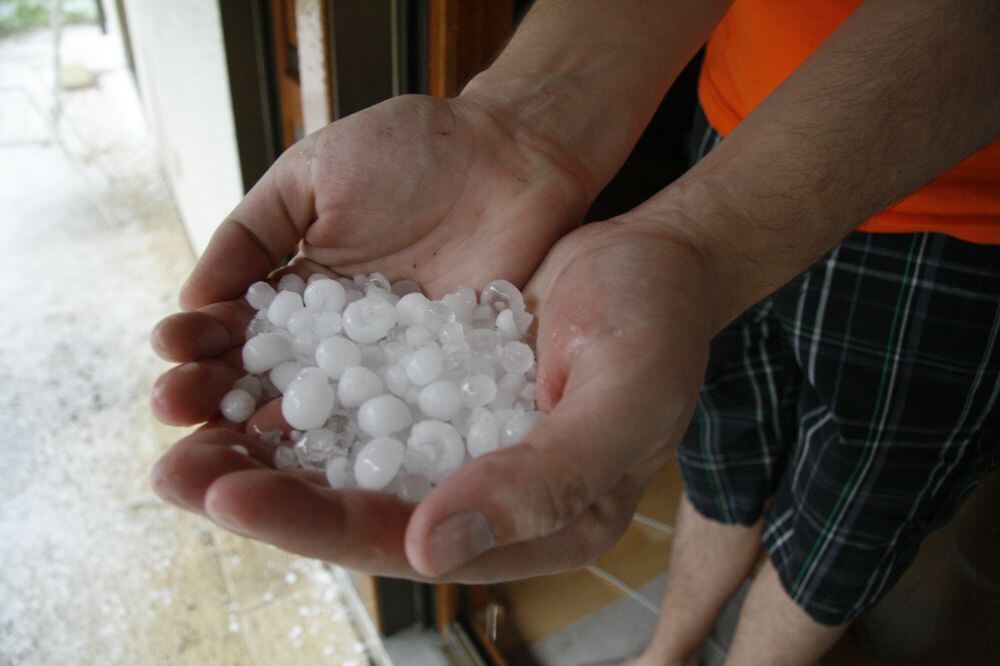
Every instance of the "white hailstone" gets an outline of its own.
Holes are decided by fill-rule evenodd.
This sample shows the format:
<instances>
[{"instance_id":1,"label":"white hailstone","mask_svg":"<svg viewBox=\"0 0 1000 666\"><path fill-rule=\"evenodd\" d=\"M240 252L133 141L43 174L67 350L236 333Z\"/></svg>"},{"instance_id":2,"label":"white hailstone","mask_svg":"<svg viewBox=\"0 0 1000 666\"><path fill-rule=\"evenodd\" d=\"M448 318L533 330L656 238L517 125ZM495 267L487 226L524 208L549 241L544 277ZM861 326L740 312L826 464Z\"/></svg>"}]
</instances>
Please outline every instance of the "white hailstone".
<instances>
[{"instance_id":1,"label":"white hailstone","mask_svg":"<svg viewBox=\"0 0 1000 666\"><path fill-rule=\"evenodd\" d=\"M471 417L473 410L470 409L463 405L459 410L449 421L458 431L464 435L467 434Z\"/></svg>"},{"instance_id":2,"label":"white hailstone","mask_svg":"<svg viewBox=\"0 0 1000 666\"><path fill-rule=\"evenodd\" d=\"M388 293L391 293L391 285L387 278L380 273L376 272L366 276L361 276L361 281L359 282L355 281L362 290L366 290L370 288L376 288Z\"/></svg>"},{"instance_id":3,"label":"white hailstone","mask_svg":"<svg viewBox=\"0 0 1000 666\"><path fill-rule=\"evenodd\" d=\"M446 304L435 301L429 303L422 324L426 328L436 337L444 325L455 320L455 316L452 310Z\"/></svg>"},{"instance_id":4,"label":"white hailstone","mask_svg":"<svg viewBox=\"0 0 1000 666\"><path fill-rule=\"evenodd\" d=\"M294 468L299 466L295 453L291 447L283 446L279 446L274 453L274 460L275 468L279 470L285 470Z\"/></svg>"},{"instance_id":5,"label":"white hailstone","mask_svg":"<svg viewBox=\"0 0 1000 666\"><path fill-rule=\"evenodd\" d=\"M370 490L381 490L386 487L397 473L402 463L405 449L403 444L398 440L390 437L379 437L368 442L359 452L354 467L354 475L359 487Z\"/></svg>"},{"instance_id":6,"label":"white hailstone","mask_svg":"<svg viewBox=\"0 0 1000 666\"><path fill-rule=\"evenodd\" d=\"M497 386L493 378L485 374L479 373L470 376L461 382L460 387L464 404L471 408L475 408L482 407L491 402L497 396Z\"/></svg>"},{"instance_id":7,"label":"white hailstone","mask_svg":"<svg viewBox=\"0 0 1000 666\"><path fill-rule=\"evenodd\" d=\"M396 312L394 307L385 300L364 298L348 305L343 314L343 323L344 331L349 338L360 343L372 343L384 338L396 323Z\"/></svg>"},{"instance_id":8,"label":"white hailstone","mask_svg":"<svg viewBox=\"0 0 1000 666\"><path fill-rule=\"evenodd\" d=\"M408 326L405 332L405 342L411 348L416 349L428 342L432 341L432 333L426 328L419 325Z\"/></svg>"},{"instance_id":9,"label":"white hailstone","mask_svg":"<svg viewBox=\"0 0 1000 666\"><path fill-rule=\"evenodd\" d=\"M245 446L238 444L232 444L229 448L234 451L243 455L249 455L249 450Z\"/></svg>"},{"instance_id":10,"label":"white hailstone","mask_svg":"<svg viewBox=\"0 0 1000 666\"><path fill-rule=\"evenodd\" d=\"M419 286L416 282L408 280L403 280L392 285L391 288L392 293L401 298L411 293L418 293L421 291Z\"/></svg>"},{"instance_id":11,"label":"white hailstone","mask_svg":"<svg viewBox=\"0 0 1000 666\"><path fill-rule=\"evenodd\" d=\"M386 386L391 393L399 397L403 397L412 385L408 378L406 370L402 365L396 364L386 367L384 380Z\"/></svg>"},{"instance_id":12,"label":"white hailstone","mask_svg":"<svg viewBox=\"0 0 1000 666\"><path fill-rule=\"evenodd\" d=\"M366 287L364 294L366 299L376 299L385 301L394 307L399 298L398 296L377 286L370 285Z\"/></svg>"},{"instance_id":13,"label":"white hailstone","mask_svg":"<svg viewBox=\"0 0 1000 666\"><path fill-rule=\"evenodd\" d=\"M372 398L364 402L358 411L357 420L359 428L372 437L383 437L403 430L412 424L412 414L406 404L396 396L386 394Z\"/></svg>"},{"instance_id":14,"label":"white hailstone","mask_svg":"<svg viewBox=\"0 0 1000 666\"><path fill-rule=\"evenodd\" d=\"M387 356L384 350L377 346L371 345L367 345L361 348L362 354L362 359L361 363L364 367L376 372L387 364Z\"/></svg>"},{"instance_id":15,"label":"white hailstone","mask_svg":"<svg viewBox=\"0 0 1000 666\"><path fill-rule=\"evenodd\" d=\"M519 337L518 330L513 311L509 309L505 309L497 315L495 322L496 328L501 337L505 342L515 340Z\"/></svg>"},{"instance_id":16,"label":"white hailstone","mask_svg":"<svg viewBox=\"0 0 1000 666\"><path fill-rule=\"evenodd\" d=\"M283 416L288 424L294 428L301 430L308 430L321 427L331 415L335 402L334 392L328 382L318 378L310 377L296 379L289 384L284 394L281 404Z\"/></svg>"},{"instance_id":17,"label":"white hailstone","mask_svg":"<svg viewBox=\"0 0 1000 666\"><path fill-rule=\"evenodd\" d=\"M525 311L514 311L514 317L517 328L518 337L524 336L528 332L535 316Z\"/></svg>"},{"instance_id":18,"label":"white hailstone","mask_svg":"<svg viewBox=\"0 0 1000 666\"><path fill-rule=\"evenodd\" d=\"M469 363L469 374L484 374L493 379L495 379L497 374L494 365L489 358L485 358L480 355L471 355Z\"/></svg>"},{"instance_id":19,"label":"white hailstone","mask_svg":"<svg viewBox=\"0 0 1000 666\"><path fill-rule=\"evenodd\" d=\"M467 438L467 445L469 456L475 458L498 449L500 439L496 421L492 413L487 409L480 407L475 409L470 417Z\"/></svg>"},{"instance_id":20,"label":"white hailstone","mask_svg":"<svg viewBox=\"0 0 1000 666\"><path fill-rule=\"evenodd\" d=\"M226 393L222 399L220 406L221 411L224 417L230 421L238 423L244 422L252 415L256 405L256 399L249 392L237 388Z\"/></svg>"},{"instance_id":21,"label":"white hailstone","mask_svg":"<svg viewBox=\"0 0 1000 666\"><path fill-rule=\"evenodd\" d=\"M458 321L446 323L441 329L438 336L439 341L443 345L455 342L464 342L465 330L463 324Z\"/></svg>"},{"instance_id":22,"label":"white hailstone","mask_svg":"<svg viewBox=\"0 0 1000 666\"><path fill-rule=\"evenodd\" d=\"M329 486L334 489L341 489L353 487L353 475L352 466L348 458L341 456L330 458L326 465L326 475Z\"/></svg>"},{"instance_id":23,"label":"white hailstone","mask_svg":"<svg viewBox=\"0 0 1000 666\"><path fill-rule=\"evenodd\" d=\"M503 375L498 383L498 390L502 392L508 393L514 396L518 395L526 385L527 381L523 375L516 373L510 372Z\"/></svg>"},{"instance_id":24,"label":"white hailstone","mask_svg":"<svg viewBox=\"0 0 1000 666\"><path fill-rule=\"evenodd\" d=\"M302 295L306 287L305 281L299 276L290 272L280 278L278 284L278 292L289 291Z\"/></svg>"},{"instance_id":25,"label":"white hailstone","mask_svg":"<svg viewBox=\"0 0 1000 666\"><path fill-rule=\"evenodd\" d=\"M422 388L419 395L418 404L423 413L432 418L448 421L457 415L463 406L463 393L456 384L447 380L437 380Z\"/></svg>"},{"instance_id":26,"label":"white hailstone","mask_svg":"<svg viewBox=\"0 0 1000 666\"><path fill-rule=\"evenodd\" d=\"M273 430L262 432L255 426L255 430L258 434L259 439L266 444L277 447L281 444L281 438L282 434L281 430Z\"/></svg>"},{"instance_id":27,"label":"white hailstone","mask_svg":"<svg viewBox=\"0 0 1000 666\"><path fill-rule=\"evenodd\" d=\"M313 363L316 349L321 339L314 333L309 330L295 336L292 342L292 346L297 361L303 362L307 361Z\"/></svg>"},{"instance_id":28,"label":"white hailstone","mask_svg":"<svg viewBox=\"0 0 1000 666\"><path fill-rule=\"evenodd\" d=\"M516 394L507 391L499 390L494 398L488 405L489 408L495 412L498 412L512 409L516 400Z\"/></svg>"},{"instance_id":29,"label":"white hailstone","mask_svg":"<svg viewBox=\"0 0 1000 666\"><path fill-rule=\"evenodd\" d=\"M313 312L334 312L339 314L347 304L347 292L341 283L331 279L327 279L310 283L305 290L303 298L305 306Z\"/></svg>"},{"instance_id":30,"label":"white hailstone","mask_svg":"<svg viewBox=\"0 0 1000 666\"><path fill-rule=\"evenodd\" d=\"M296 379L307 378L316 378L325 381L329 381L330 377L326 372L321 369L314 366L307 366L302 368L296 376Z\"/></svg>"},{"instance_id":31,"label":"white hailstone","mask_svg":"<svg viewBox=\"0 0 1000 666\"><path fill-rule=\"evenodd\" d=\"M299 461L304 467L317 468L325 468L326 461L332 457L343 452L339 446L337 437L332 431L322 428L317 428L306 431L296 440L293 449Z\"/></svg>"},{"instance_id":32,"label":"white hailstone","mask_svg":"<svg viewBox=\"0 0 1000 666\"><path fill-rule=\"evenodd\" d=\"M492 363L496 363L500 356L500 350L501 340L500 336L496 331L488 329L478 329L470 332L466 337L466 341L474 356L479 356L488 360Z\"/></svg>"},{"instance_id":33,"label":"white hailstone","mask_svg":"<svg viewBox=\"0 0 1000 666\"><path fill-rule=\"evenodd\" d=\"M284 394L288 386L298 375L298 374L305 366L301 363L293 361L289 361L280 364L271 370L268 376L274 386L283 394Z\"/></svg>"},{"instance_id":34,"label":"white hailstone","mask_svg":"<svg viewBox=\"0 0 1000 666\"><path fill-rule=\"evenodd\" d=\"M412 350L405 342L396 341L384 342L383 350L386 356L387 361L392 364L403 362L410 354Z\"/></svg>"},{"instance_id":35,"label":"white hailstone","mask_svg":"<svg viewBox=\"0 0 1000 666\"><path fill-rule=\"evenodd\" d=\"M480 296L480 303L491 306L496 312L508 308L516 312L525 310L525 305L522 295L515 285L506 280L501 280L492 281L484 287Z\"/></svg>"},{"instance_id":36,"label":"white hailstone","mask_svg":"<svg viewBox=\"0 0 1000 666\"><path fill-rule=\"evenodd\" d=\"M430 302L424 295L418 292L414 292L402 296L395 306L397 317L397 322L401 325L407 326L420 325L423 323Z\"/></svg>"},{"instance_id":37,"label":"white hailstone","mask_svg":"<svg viewBox=\"0 0 1000 666\"><path fill-rule=\"evenodd\" d=\"M439 377L442 371L443 359L440 347L435 342L430 342L410 355L406 362L406 370L408 378L415 386L422 386L428 384Z\"/></svg>"},{"instance_id":38,"label":"white hailstone","mask_svg":"<svg viewBox=\"0 0 1000 666\"><path fill-rule=\"evenodd\" d=\"M526 384L526 380L524 376L516 373L506 373L497 383L498 391L494 399L489 403L489 407L495 411L506 409L510 409L514 404Z\"/></svg>"},{"instance_id":39,"label":"white hailstone","mask_svg":"<svg viewBox=\"0 0 1000 666\"><path fill-rule=\"evenodd\" d=\"M333 379L339 379L347 368L361 363L361 351L357 344L341 336L337 335L322 340L318 345L315 352L317 365Z\"/></svg>"},{"instance_id":40,"label":"white hailstone","mask_svg":"<svg viewBox=\"0 0 1000 666\"><path fill-rule=\"evenodd\" d=\"M252 284L249 288L246 295L246 299L250 306L259 311L267 308L273 300L276 294L274 288L266 282L259 281Z\"/></svg>"},{"instance_id":41,"label":"white hailstone","mask_svg":"<svg viewBox=\"0 0 1000 666\"><path fill-rule=\"evenodd\" d=\"M303 309L302 299L301 295L293 291L281 291L275 297L268 308L267 315L272 324L279 327L285 327L290 317L299 310Z\"/></svg>"},{"instance_id":42,"label":"white hailstone","mask_svg":"<svg viewBox=\"0 0 1000 666\"><path fill-rule=\"evenodd\" d=\"M255 399L259 399L262 395L262 387L260 379L252 375L247 375L238 379L234 383L233 388L243 390L251 394Z\"/></svg>"},{"instance_id":43,"label":"white hailstone","mask_svg":"<svg viewBox=\"0 0 1000 666\"><path fill-rule=\"evenodd\" d=\"M403 472L398 474L394 481L395 493L400 500L410 503L418 503L429 494L432 489L430 481L422 475L414 473Z\"/></svg>"},{"instance_id":44,"label":"white hailstone","mask_svg":"<svg viewBox=\"0 0 1000 666\"><path fill-rule=\"evenodd\" d=\"M342 331L343 327L341 314L333 310L327 310L325 311L320 311L313 316L314 328L315 334L321 338L329 337Z\"/></svg>"},{"instance_id":45,"label":"white hailstone","mask_svg":"<svg viewBox=\"0 0 1000 666\"><path fill-rule=\"evenodd\" d=\"M458 380L466 376L469 372L471 360L471 348L463 341L456 342L448 342L442 345L442 368L443 374L449 378Z\"/></svg>"},{"instance_id":46,"label":"white hailstone","mask_svg":"<svg viewBox=\"0 0 1000 666\"><path fill-rule=\"evenodd\" d=\"M314 332L315 328L315 319L313 313L306 309L302 308L294 312L288 319L286 323L286 327L289 332L296 336L306 332Z\"/></svg>"},{"instance_id":47,"label":"white hailstone","mask_svg":"<svg viewBox=\"0 0 1000 666\"><path fill-rule=\"evenodd\" d=\"M253 337L246 342L242 350L242 358L244 367L250 374L260 374L283 362L292 360L294 356L292 346L287 337L277 332L269 332Z\"/></svg>"},{"instance_id":48,"label":"white hailstone","mask_svg":"<svg viewBox=\"0 0 1000 666\"><path fill-rule=\"evenodd\" d=\"M383 390L383 382L376 373L366 367L358 366L351 366L344 371L338 383L337 396L341 405L348 408L358 407L369 399L382 394Z\"/></svg>"},{"instance_id":49,"label":"white hailstone","mask_svg":"<svg viewBox=\"0 0 1000 666\"><path fill-rule=\"evenodd\" d=\"M275 447L275 466L281 469L300 467L326 471L331 488L361 487L391 493L408 502L418 502L431 491L433 484L456 470L464 461L522 441L543 416L535 410L535 354L523 340L534 318L525 311L523 297L510 282L499 280L489 284L477 303L475 291L462 286L438 301L429 301L412 281L392 284L379 274L333 279L318 273L306 281L286 276L275 290L262 281L247 291L247 301L259 311L247 327L247 341L243 347L244 365L252 375L240 379L232 387L251 402L248 417L259 401L285 394L281 401L282 414L291 427L292 446L284 445L281 431L258 433L261 440Z\"/></svg>"},{"instance_id":50,"label":"white hailstone","mask_svg":"<svg viewBox=\"0 0 1000 666\"><path fill-rule=\"evenodd\" d=\"M313 283L322 280L331 280L330 276L322 273L315 273L310 275L306 281L307 288Z\"/></svg>"},{"instance_id":51,"label":"white hailstone","mask_svg":"<svg viewBox=\"0 0 1000 666\"><path fill-rule=\"evenodd\" d=\"M359 434L357 423L353 420L348 412L341 410L336 410L330 418L324 426L324 427L332 432L337 436L340 453L347 454L350 448L358 438Z\"/></svg>"},{"instance_id":52,"label":"white hailstone","mask_svg":"<svg viewBox=\"0 0 1000 666\"><path fill-rule=\"evenodd\" d=\"M477 305L476 291L469 286L462 286L442 297L441 302L448 306L454 314L456 321L461 322L471 323L473 316L473 312Z\"/></svg>"},{"instance_id":53,"label":"white hailstone","mask_svg":"<svg viewBox=\"0 0 1000 666\"><path fill-rule=\"evenodd\" d=\"M267 317L267 312L266 308L258 312L252 320L248 324L245 331L245 339L249 339L261 334L275 331L276 328Z\"/></svg>"},{"instance_id":54,"label":"white hailstone","mask_svg":"<svg viewBox=\"0 0 1000 666\"><path fill-rule=\"evenodd\" d=\"M414 425L407 440L405 456L405 466L408 471L422 474L433 482L439 481L457 470L463 463L465 456L465 448L462 437L454 427L444 422L433 420L425 420Z\"/></svg>"},{"instance_id":55,"label":"white hailstone","mask_svg":"<svg viewBox=\"0 0 1000 666\"><path fill-rule=\"evenodd\" d=\"M514 416L505 422L502 428L500 439L500 446L510 446L521 443L526 436L539 424L544 417L544 413L539 411L529 411Z\"/></svg>"},{"instance_id":56,"label":"white hailstone","mask_svg":"<svg viewBox=\"0 0 1000 666\"><path fill-rule=\"evenodd\" d=\"M476 307L473 312L473 322L492 322L497 315L491 306L483 304Z\"/></svg>"}]
</instances>

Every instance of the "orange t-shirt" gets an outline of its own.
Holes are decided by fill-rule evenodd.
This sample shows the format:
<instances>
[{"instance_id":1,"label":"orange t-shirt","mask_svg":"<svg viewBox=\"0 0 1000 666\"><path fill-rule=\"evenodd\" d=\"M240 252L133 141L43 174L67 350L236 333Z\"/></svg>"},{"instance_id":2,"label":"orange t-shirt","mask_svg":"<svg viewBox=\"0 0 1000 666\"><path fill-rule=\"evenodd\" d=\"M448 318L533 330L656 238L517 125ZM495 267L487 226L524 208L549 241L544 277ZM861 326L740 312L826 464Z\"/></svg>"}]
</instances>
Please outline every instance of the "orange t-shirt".
<instances>
[{"instance_id":1,"label":"orange t-shirt","mask_svg":"<svg viewBox=\"0 0 1000 666\"><path fill-rule=\"evenodd\" d=\"M811 2L776 2L772 0L736 0L708 42L699 83L699 97L707 118L715 130L725 136L818 48L860 4L862 0L818 0ZM864 231L891 233L936 231L977 243L1000 244L1000 141L994 141L923 187L872 218L858 228Z\"/></svg>"}]
</instances>

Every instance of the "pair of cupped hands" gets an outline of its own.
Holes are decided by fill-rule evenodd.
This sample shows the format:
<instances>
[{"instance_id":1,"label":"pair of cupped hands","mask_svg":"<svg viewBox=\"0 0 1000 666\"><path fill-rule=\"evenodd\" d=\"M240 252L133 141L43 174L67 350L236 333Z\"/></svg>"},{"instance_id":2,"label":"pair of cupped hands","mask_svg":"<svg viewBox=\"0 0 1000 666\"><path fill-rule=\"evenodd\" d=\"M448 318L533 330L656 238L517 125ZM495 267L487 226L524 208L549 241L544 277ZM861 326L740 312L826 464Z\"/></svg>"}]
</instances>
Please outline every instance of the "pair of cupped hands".
<instances>
[{"instance_id":1,"label":"pair of cupped hands","mask_svg":"<svg viewBox=\"0 0 1000 666\"><path fill-rule=\"evenodd\" d=\"M151 404L158 419L173 425L204 425L172 446L155 467L151 480L158 495L240 534L298 553L374 574L408 578L484 582L556 572L593 562L615 543L628 524L645 485L667 459L690 419L703 375L711 330L705 312L705 276L696 252L664 231L672 221L635 212L578 228L595 186L571 150L525 128L509 125L488 109L469 100L404 96L337 121L287 150L218 229L180 294L183 311L163 319L152 334L155 350L177 364L157 380ZM275 402L263 407L245 424L230 424L218 414L219 401L242 371L240 351L252 310L242 297L250 283L288 273L352 275L379 271L393 281L410 278L436 298L463 284L478 288L501 276L523 287L537 321L537 402L548 415L524 443L476 459L442 482L418 505L364 490L332 490L316 472L274 470L271 451L253 433L287 427ZM294 261L277 271L284 258L298 247ZM236 443L249 449L247 456L230 447Z\"/></svg>"}]
</instances>

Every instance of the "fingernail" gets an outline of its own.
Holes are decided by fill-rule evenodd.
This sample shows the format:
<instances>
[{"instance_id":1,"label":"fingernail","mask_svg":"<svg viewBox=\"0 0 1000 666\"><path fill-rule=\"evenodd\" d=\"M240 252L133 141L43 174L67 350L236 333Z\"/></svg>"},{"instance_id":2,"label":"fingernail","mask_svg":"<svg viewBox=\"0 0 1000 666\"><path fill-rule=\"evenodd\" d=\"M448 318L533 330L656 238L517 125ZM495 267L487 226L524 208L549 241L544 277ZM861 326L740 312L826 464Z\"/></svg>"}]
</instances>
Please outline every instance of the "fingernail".
<instances>
[{"instance_id":1,"label":"fingernail","mask_svg":"<svg viewBox=\"0 0 1000 666\"><path fill-rule=\"evenodd\" d=\"M432 569L439 575L457 568L495 546L495 539L484 516L478 511L469 510L454 515L439 523L432 531L428 546L428 553Z\"/></svg>"}]
</instances>

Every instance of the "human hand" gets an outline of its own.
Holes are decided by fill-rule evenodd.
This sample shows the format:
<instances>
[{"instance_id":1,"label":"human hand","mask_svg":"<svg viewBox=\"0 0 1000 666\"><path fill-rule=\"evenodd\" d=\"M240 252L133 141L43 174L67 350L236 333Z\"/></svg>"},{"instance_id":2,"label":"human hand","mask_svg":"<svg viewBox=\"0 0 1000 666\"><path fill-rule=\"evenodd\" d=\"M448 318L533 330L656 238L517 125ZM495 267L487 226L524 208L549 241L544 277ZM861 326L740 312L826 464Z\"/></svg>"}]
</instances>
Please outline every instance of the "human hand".
<instances>
[{"instance_id":1,"label":"human hand","mask_svg":"<svg viewBox=\"0 0 1000 666\"><path fill-rule=\"evenodd\" d=\"M378 270L395 280L403 277L419 281L428 293L439 296L459 283L478 286L503 274L523 284L553 242L581 217L592 194L584 176L574 172L574 157L543 136L529 132L468 97L448 100L412 96L398 98L347 118L298 143L275 164L220 227L182 292L181 302L189 311L166 318L155 330L152 343L161 356L181 364L158 379L151 405L161 421L182 426L212 421L176 447L154 471L154 486L168 498L194 510L203 510L203 498L189 494L224 470L198 458L193 444L210 440L244 444L261 460L270 462L269 453L240 427L218 421L218 402L242 371L239 350L252 311L241 297L249 284L268 275L301 240L300 252L287 271L352 273ZM272 402L251 419L248 427L265 430L285 426ZM226 449L223 458L239 455Z\"/></svg>"},{"instance_id":2,"label":"human hand","mask_svg":"<svg viewBox=\"0 0 1000 666\"><path fill-rule=\"evenodd\" d=\"M650 227L607 221L574 231L555 247L530 285L539 312L539 403L550 414L524 444L478 458L443 482L416 509L386 495L355 490L333 491L319 478L306 472L277 472L269 468L267 447L227 426L213 423L177 444L158 465L153 482L163 497L208 516L230 529L289 550L378 574L416 578L441 577L466 582L480 582L553 572L592 562L611 546L627 525L644 486L666 458L690 416L701 380L710 332L703 313L699 267L683 245L661 240ZM458 513L450 539L433 535L432 528ZM274 409L254 417L263 430L282 424ZM253 454L249 458L228 448L240 442ZM490 549L464 565L461 561L483 547Z\"/></svg>"},{"instance_id":3,"label":"human hand","mask_svg":"<svg viewBox=\"0 0 1000 666\"><path fill-rule=\"evenodd\" d=\"M406 550L409 562L422 574L475 579L478 565L509 556L508 576L522 576L566 569L595 561L615 543L628 524L643 489L672 452L690 420L704 374L714 324L709 296L713 282L699 252L679 236L665 233L664 219L646 221L635 212L618 219L589 225L569 233L554 247L528 286L527 296L535 301L538 318L537 406L548 415L523 443L473 461L447 479L417 507L407 527ZM539 555L534 558L513 559L521 551ZM451 520L455 530L434 531Z\"/></svg>"},{"instance_id":4,"label":"human hand","mask_svg":"<svg viewBox=\"0 0 1000 666\"><path fill-rule=\"evenodd\" d=\"M181 303L187 310L241 297L250 284L267 276L301 243L299 256L344 275L379 271L393 281L407 277L436 297L463 283L477 288L500 276L522 285L554 242L581 219L595 192L576 156L552 138L535 133L471 96L443 99L414 95L394 98L338 121L300 141L283 154L218 229L181 293Z\"/></svg>"}]
</instances>

